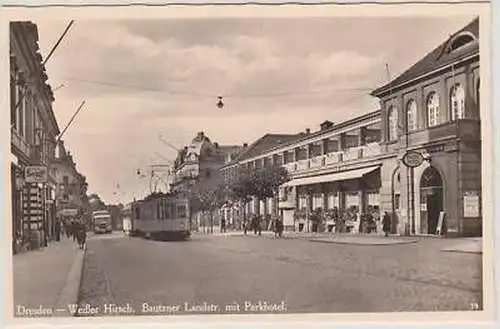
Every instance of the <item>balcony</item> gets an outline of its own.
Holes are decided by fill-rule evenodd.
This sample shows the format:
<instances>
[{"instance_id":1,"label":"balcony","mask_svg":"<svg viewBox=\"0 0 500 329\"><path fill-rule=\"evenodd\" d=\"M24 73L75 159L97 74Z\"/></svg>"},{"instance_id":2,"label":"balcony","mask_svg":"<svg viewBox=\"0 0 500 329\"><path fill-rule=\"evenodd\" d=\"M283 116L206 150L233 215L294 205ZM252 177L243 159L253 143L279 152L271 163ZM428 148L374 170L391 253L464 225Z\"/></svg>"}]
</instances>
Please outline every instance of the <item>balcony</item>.
<instances>
[{"instance_id":1,"label":"balcony","mask_svg":"<svg viewBox=\"0 0 500 329\"><path fill-rule=\"evenodd\" d=\"M335 152L333 153L329 153L325 155L325 165L336 164L342 162L342 152Z\"/></svg>"},{"instance_id":2,"label":"balcony","mask_svg":"<svg viewBox=\"0 0 500 329\"><path fill-rule=\"evenodd\" d=\"M325 164L325 156L321 155L320 156L316 156L312 158L308 161L310 161L309 167L312 168L320 168L324 166Z\"/></svg>"},{"instance_id":3,"label":"balcony","mask_svg":"<svg viewBox=\"0 0 500 329\"><path fill-rule=\"evenodd\" d=\"M350 148L344 151L330 153L313 157L309 159L305 159L289 163L283 166L291 173L298 173L309 170L318 169L325 169L331 166L341 164L345 162L354 162L377 157L382 154L382 148L380 144L376 143L371 143L362 146Z\"/></svg>"},{"instance_id":4,"label":"balcony","mask_svg":"<svg viewBox=\"0 0 500 329\"><path fill-rule=\"evenodd\" d=\"M362 153L363 147L352 147L354 148L350 148L345 151L344 152L342 156L343 161L349 161L361 159L363 154Z\"/></svg>"},{"instance_id":5,"label":"balcony","mask_svg":"<svg viewBox=\"0 0 500 329\"><path fill-rule=\"evenodd\" d=\"M283 166L288 172L292 172L296 171L297 167L297 163L296 162L292 162L290 163L284 164Z\"/></svg>"},{"instance_id":6,"label":"balcony","mask_svg":"<svg viewBox=\"0 0 500 329\"><path fill-rule=\"evenodd\" d=\"M11 145L14 147L25 156L28 158L32 157L31 156L31 145L28 144L23 137L19 135L17 131L13 128L11 130Z\"/></svg>"},{"instance_id":7,"label":"balcony","mask_svg":"<svg viewBox=\"0 0 500 329\"><path fill-rule=\"evenodd\" d=\"M297 169L295 170L304 170L309 169L309 159L303 159L298 161L297 162Z\"/></svg>"}]
</instances>

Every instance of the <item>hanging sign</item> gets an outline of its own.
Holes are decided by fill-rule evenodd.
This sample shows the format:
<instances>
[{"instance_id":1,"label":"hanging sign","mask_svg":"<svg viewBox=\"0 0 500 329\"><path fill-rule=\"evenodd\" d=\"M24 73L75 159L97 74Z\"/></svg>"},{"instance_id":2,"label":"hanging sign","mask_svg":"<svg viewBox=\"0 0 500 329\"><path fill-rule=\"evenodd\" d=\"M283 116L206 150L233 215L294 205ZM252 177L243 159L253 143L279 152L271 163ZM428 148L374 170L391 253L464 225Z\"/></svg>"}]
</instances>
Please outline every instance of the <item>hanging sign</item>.
<instances>
[{"instance_id":1,"label":"hanging sign","mask_svg":"<svg viewBox=\"0 0 500 329\"><path fill-rule=\"evenodd\" d=\"M423 155L421 153L414 151L409 151L403 156L402 160L405 166L412 168L418 167L419 166L423 163L424 159Z\"/></svg>"},{"instance_id":2,"label":"hanging sign","mask_svg":"<svg viewBox=\"0 0 500 329\"><path fill-rule=\"evenodd\" d=\"M47 167L43 166L27 166L25 169L25 181L28 183L43 183L47 182L48 178L48 174Z\"/></svg>"},{"instance_id":3,"label":"hanging sign","mask_svg":"<svg viewBox=\"0 0 500 329\"><path fill-rule=\"evenodd\" d=\"M465 191L463 197L463 205L464 217L480 217L480 199L479 192L475 191Z\"/></svg>"}]
</instances>

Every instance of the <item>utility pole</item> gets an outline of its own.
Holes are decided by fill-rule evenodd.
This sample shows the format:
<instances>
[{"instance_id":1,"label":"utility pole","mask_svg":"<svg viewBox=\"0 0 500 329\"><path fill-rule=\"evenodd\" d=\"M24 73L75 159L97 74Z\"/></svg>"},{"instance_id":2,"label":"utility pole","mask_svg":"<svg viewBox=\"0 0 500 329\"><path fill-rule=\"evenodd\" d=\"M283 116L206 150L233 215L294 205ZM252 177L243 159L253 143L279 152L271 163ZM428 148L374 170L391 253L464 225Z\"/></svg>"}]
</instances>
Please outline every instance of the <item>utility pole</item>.
<instances>
[{"instance_id":1,"label":"utility pole","mask_svg":"<svg viewBox=\"0 0 500 329\"><path fill-rule=\"evenodd\" d=\"M85 100L84 100L77 109L67 124L63 130L59 135L56 143L57 145L60 141L62 137L71 124L74 120L77 115L81 110L83 107L85 103Z\"/></svg>"}]
</instances>

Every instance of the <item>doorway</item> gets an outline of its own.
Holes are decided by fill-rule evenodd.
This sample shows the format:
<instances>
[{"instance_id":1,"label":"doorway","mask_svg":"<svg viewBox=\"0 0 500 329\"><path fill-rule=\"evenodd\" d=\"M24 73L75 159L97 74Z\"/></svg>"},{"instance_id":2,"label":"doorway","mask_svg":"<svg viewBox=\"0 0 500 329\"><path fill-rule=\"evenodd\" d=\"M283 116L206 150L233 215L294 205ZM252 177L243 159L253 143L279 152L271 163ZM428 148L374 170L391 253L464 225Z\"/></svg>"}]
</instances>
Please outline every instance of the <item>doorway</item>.
<instances>
[{"instance_id":1,"label":"doorway","mask_svg":"<svg viewBox=\"0 0 500 329\"><path fill-rule=\"evenodd\" d=\"M441 176L435 168L429 166L422 175L420 185L421 209L421 233L435 235L437 232L437 227L441 211L443 211L443 186Z\"/></svg>"}]
</instances>

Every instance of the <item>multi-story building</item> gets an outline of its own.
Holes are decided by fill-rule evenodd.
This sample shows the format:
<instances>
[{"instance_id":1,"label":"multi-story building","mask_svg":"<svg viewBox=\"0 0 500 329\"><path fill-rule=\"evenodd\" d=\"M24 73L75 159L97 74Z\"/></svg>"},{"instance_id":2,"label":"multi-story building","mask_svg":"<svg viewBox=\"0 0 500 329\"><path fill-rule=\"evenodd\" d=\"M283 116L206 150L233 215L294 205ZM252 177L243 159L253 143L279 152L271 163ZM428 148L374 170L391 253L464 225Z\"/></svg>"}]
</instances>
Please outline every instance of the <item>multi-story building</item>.
<instances>
[{"instance_id":1,"label":"multi-story building","mask_svg":"<svg viewBox=\"0 0 500 329\"><path fill-rule=\"evenodd\" d=\"M210 140L203 132L199 132L189 145L180 150L174 164L174 177L171 186L171 192L188 195L197 191L205 191L218 188L223 185L223 179L220 170L226 160L234 156L240 152L243 147L231 145L220 145ZM201 217L201 210L194 207L192 210L193 227L198 227L201 222L205 223ZM215 225L220 221L217 213L214 219Z\"/></svg>"},{"instance_id":2,"label":"multi-story building","mask_svg":"<svg viewBox=\"0 0 500 329\"><path fill-rule=\"evenodd\" d=\"M388 84L373 91L372 95L380 99L383 131L381 146L384 153L394 155L384 162L382 178L384 182L381 197L383 208L392 211L400 209L401 223L413 233L435 234L439 226L441 211L445 214L448 233L462 235L481 235L482 227L481 194L481 141L479 95L480 72L479 51L479 17L478 17ZM410 150L426 160L418 166L412 169L404 164L403 157Z\"/></svg>"},{"instance_id":3,"label":"multi-story building","mask_svg":"<svg viewBox=\"0 0 500 329\"><path fill-rule=\"evenodd\" d=\"M380 99L381 109L341 123L324 122L316 132L309 132L298 138L240 159L223 167L225 177L234 177L240 167L256 168L272 164L282 165L290 172L291 180L280 187L279 212L287 229L315 230L311 216L317 210L336 210L340 212L373 213L379 216L386 212L392 217L392 233L411 234L439 234L445 229L449 235L480 235L482 226L481 195L481 143L479 109L479 75L478 20L477 18L388 84L371 93ZM255 206L250 206L248 210L255 212Z\"/></svg>"},{"instance_id":4,"label":"multi-story building","mask_svg":"<svg viewBox=\"0 0 500 329\"><path fill-rule=\"evenodd\" d=\"M50 228L55 225L55 178L49 167L55 153L56 136L60 133L52 108L54 97L51 87L47 83L48 78L42 62L42 57L39 51L37 26L30 22L10 22L10 83L11 125L11 188L12 210L12 232L14 252L18 250L17 246L29 244L32 249L45 244L54 237Z\"/></svg>"},{"instance_id":5,"label":"multi-story building","mask_svg":"<svg viewBox=\"0 0 500 329\"><path fill-rule=\"evenodd\" d=\"M250 170L254 168L257 169L273 164L281 165L283 162L279 156L261 157L265 153L288 144L293 141L305 136L311 132L307 131L305 133L293 134L266 134L247 147L235 157L229 158L221 169L224 179L226 185L230 185L237 177L240 173L240 169ZM228 221L238 223L240 227L245 218L245 215L258 214L265 216L272 214L272 209L274 209L278 200L271 198L268 200L259 202L256 197L254 197L244 206L238 202L228 202L232 207L225 207L223 210Z\"/></svg>"},{"instance_id":6,"label":"multi-story building","mask_svg":"<svg viewBox=\"0 0 500 329\"><path fill-rule=\"evenodd\" d=\"M76 165L70 152L66 150L63 140L58 143L56 158L52 162L51 169L56 178L57 183L56 190L56 208L58 216L62 220L70 219L83 214L87 194L88 185L85 177L77 170Z\"/></svg>"}]
</instances>

